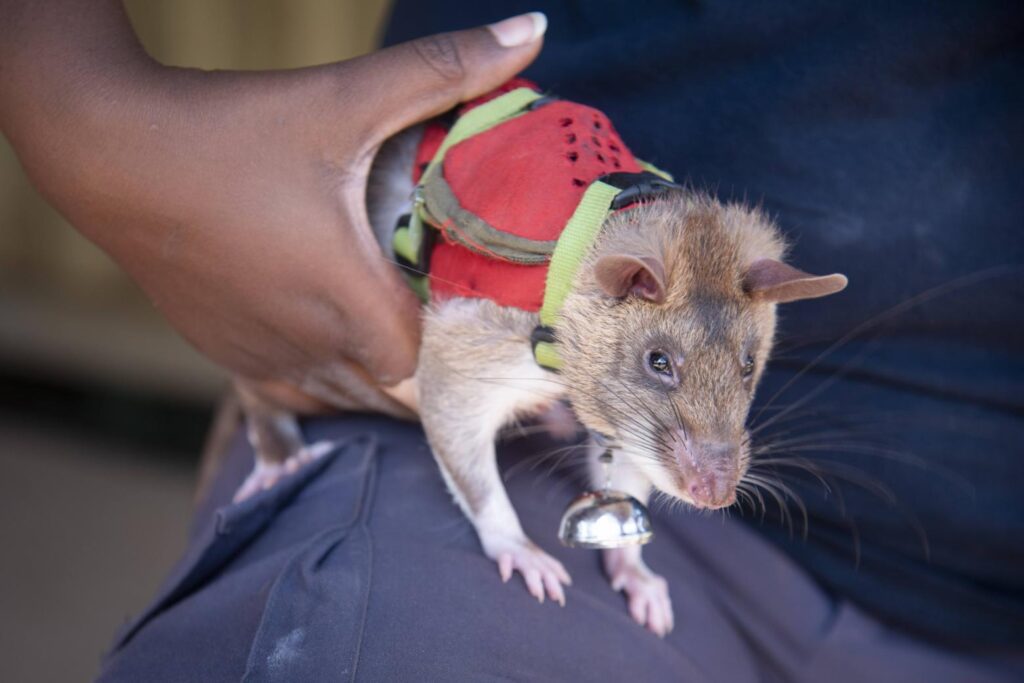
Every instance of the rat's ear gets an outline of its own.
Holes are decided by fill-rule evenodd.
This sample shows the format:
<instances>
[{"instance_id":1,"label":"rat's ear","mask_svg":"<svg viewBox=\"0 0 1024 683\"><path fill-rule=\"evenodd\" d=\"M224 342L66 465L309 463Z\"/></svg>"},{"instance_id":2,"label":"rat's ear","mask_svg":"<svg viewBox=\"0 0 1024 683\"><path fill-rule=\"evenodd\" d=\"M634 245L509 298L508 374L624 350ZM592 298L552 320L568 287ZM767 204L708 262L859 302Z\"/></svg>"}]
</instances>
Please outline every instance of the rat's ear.
<instances>
[{"instance_id":1,"label":"rat's ear","mask_svg":"<svg viewBox=\"0 0 1024 683\"><path fill-rule=\"evenodd\" d=\"M663 303L666 295L664 265L659 259L647 256L643 257L625 254L614 254L599 257L594 267L594 275L602 290L611 297L621 298L631 294L655 303Z\"/></svg>"},{"instance_id":2,"label":"rat's ear","mask_svg":"<svg viewBox=\"0 0 1024 683\"><path fill-rule=\"evenodd\" d=\"M807 273L774 259L759 259L750 265L743 278L743 289L753 300L780 303L821 297L839 292L846 287L848 280L844 275L838 273L824 276L817 276Z\"/></svg>"}]
</instances>

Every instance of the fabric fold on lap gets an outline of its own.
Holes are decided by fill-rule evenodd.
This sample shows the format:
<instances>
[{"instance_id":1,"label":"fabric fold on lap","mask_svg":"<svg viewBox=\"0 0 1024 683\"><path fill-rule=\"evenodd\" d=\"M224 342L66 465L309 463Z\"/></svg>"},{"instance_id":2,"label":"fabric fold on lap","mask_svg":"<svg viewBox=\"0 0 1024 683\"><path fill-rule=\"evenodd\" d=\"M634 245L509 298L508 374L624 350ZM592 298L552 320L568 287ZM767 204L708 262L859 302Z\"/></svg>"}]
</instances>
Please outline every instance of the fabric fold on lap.
<instances>
[{"instance_id":1,"label":"fabric fold on lap","mask_svg":"<svg viewBox=\"0 0 1024 683\"><path fill-rule=\"evenodd\" d=\"M270 590L262 620L250 653L244 681L252 683L266 681L352 680L356 672L372 577L372 538L367 523L373 501L376 466L374 444L363 453L352 469L362 473L363 490L355 500L355 517L351 522L321 533L304 550L289 561Z\"/></svg>"}]
</instances>

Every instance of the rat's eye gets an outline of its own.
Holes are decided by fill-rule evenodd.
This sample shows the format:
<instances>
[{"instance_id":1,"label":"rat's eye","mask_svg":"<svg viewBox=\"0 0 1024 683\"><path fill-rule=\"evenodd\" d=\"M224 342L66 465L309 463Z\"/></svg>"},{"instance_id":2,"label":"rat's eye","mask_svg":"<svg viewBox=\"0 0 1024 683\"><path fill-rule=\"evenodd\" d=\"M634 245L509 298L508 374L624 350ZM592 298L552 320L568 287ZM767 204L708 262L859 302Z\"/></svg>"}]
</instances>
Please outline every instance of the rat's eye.
<instances>
[{"instance_id":1,"label":"rat's eye","mask_svg":"<svg viewBox=\"0 0 1024 683\"><path fill-rule=\"evenodd\" d=\"M663 375L669 377L673 375L671 362L669 356L664 352L658 351L649 352L647 361L649 368L659 375Z\"/></svg>"},{"instance_id":2,"label":"rat's eye","mask_svg":"<svg viewBox=\"0 0 1024 683\"><path fill-rule=\"evenodd\" d=\"M755 363L754 359L751 355L747 355L742 370L742 375L744 379L746 379L752 376L754 372L755 368Z\"/></svg>"}]
</instances>

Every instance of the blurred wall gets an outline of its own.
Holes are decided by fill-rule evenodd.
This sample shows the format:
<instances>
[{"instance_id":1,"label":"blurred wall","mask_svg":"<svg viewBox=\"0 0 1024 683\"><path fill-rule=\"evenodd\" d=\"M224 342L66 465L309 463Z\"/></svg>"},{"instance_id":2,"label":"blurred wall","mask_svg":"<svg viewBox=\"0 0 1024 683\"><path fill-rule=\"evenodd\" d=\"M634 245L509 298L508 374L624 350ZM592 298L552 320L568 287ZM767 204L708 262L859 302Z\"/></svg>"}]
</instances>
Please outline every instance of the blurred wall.
<instances>
[{"instance_id":1,"label":"blurred wall","mask_svg":"<svg viewBox=\"0 0 1024 683\"><path fill-rule=\"evenodd\" d=\"M0 367L70 377L89 383L107 383L137 391L166 393L185 398L209 400L223 387L223 375L185 344L153 311L142 295L105 255L71 229L31 188L7 142L0 137ZM167 64L214 69L263 69L295 67L345 59L374 49L388 8L385 0L128 0L125 4L140 39L153 56Z\"/></svg>"}]
</instances>

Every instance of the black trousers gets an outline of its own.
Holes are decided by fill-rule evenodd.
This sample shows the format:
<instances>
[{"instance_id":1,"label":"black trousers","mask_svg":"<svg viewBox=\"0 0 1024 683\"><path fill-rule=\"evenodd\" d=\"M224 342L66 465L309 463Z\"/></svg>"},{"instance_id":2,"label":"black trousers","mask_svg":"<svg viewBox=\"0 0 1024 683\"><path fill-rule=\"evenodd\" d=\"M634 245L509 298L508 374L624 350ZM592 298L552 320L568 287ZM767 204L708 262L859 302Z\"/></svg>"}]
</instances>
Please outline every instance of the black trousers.
<instances>
[{"instance_id":1,"label":"black trousers","mask_svg":"<svg viewBox=\"0 0 1024 683\"><path fill-rule=\"evenodd\" d=\"M564 609L550 602L539 606L517 578L502 585L495 565L482 554L473 529L447 494L419 426L371 416L346 416L307 422L307 439L337 441L332 453L241 505L230 504L231 493L252 466L252 453L240 433L196 521L189 549L150 608L120 634L100 674L103 681L363 681L602 680L625 678L635 681L1011 681L1009 670L979 659L948 653L885 628L848 603L830 597L786 555L743 524L727 517L655 510L656 538L645 553L651 567L667 578L676 609L676 630L663 641L633 623L621 596L608 588L596 552L562 548L554 538L560 513L580 485L571 471L555 470L536 456L554 447L542 437L520 438L500 449L510 495L529 535L563 562L574 578Z\"/></svg>"}]
</instances>

